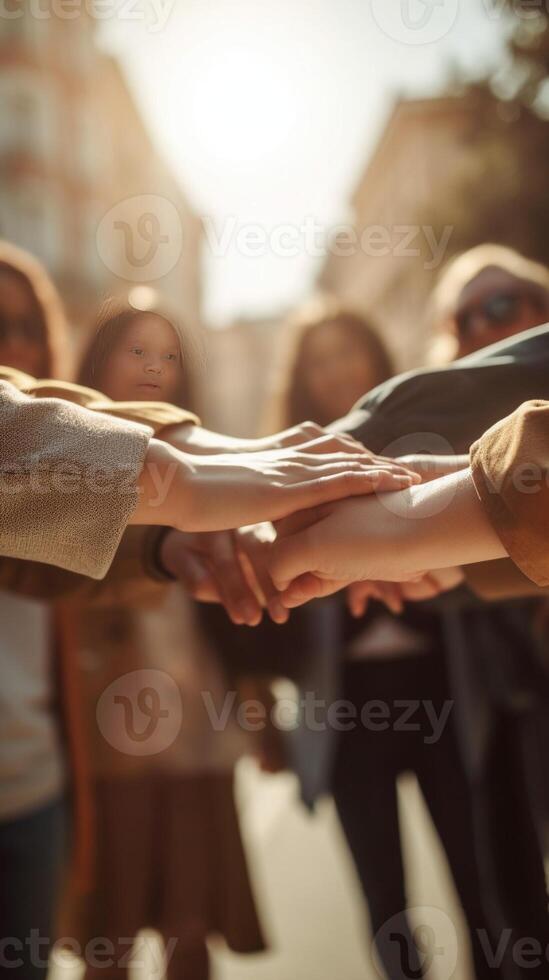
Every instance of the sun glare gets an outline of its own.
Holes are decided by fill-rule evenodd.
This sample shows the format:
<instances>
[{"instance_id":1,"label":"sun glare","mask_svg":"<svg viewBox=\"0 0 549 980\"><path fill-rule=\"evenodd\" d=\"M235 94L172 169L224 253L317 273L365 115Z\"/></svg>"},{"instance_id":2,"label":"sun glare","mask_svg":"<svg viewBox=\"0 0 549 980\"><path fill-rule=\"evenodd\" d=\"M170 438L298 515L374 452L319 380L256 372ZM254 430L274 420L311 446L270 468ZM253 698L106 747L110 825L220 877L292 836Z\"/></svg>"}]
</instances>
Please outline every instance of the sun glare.
<instances>
[{"instance_id":1,"label":"sun glare","mask_svg":"<svg viewBox=\"0 0 549 980\"><path fill-rule=\"evenodd\" d=\"M193 130L198 141L196 152L222 165L247 165L257 163L270 157L286 142L290 140L295 120L295 99L285 66L276 60L276 52L259 52L242 43L226 47L217 40L204 62L194 59L186 68L184 84L184 101L187 107L189 125Z\"/></svg>"}]
</instances>

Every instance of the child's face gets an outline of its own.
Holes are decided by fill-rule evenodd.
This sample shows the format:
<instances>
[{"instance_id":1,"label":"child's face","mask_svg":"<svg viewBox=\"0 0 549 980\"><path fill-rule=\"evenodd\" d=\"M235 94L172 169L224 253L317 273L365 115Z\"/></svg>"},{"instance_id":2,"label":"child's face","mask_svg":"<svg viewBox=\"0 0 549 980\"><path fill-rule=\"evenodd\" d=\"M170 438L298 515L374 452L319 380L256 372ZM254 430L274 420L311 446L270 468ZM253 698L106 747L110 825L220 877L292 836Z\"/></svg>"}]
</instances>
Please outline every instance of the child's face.
<instances>
[{"instance_id":1,"label":"child's face","mask_svg":"<svg viewBox=\"0 0 549 980\"><path fill-rule=\"evenodd\" d=\"M118 401L136 400L173 402L179 395L182 377L181 349L178 338L173 328L162 318L153 314L142 313L123 330L97 383L99 388L109 397Z\"/></svg>"}]
</instances>

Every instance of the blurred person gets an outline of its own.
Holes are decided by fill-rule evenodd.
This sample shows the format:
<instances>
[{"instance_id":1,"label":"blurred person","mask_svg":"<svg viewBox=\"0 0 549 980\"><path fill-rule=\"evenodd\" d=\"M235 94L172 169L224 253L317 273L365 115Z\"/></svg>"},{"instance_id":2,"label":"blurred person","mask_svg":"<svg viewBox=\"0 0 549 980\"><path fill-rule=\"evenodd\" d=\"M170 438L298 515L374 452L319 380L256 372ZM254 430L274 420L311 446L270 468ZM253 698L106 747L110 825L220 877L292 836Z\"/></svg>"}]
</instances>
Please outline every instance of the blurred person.
<instances>
[{"instance_id":1,"label":"blurred person","mask_svg":"<svg viewBox=\"0 0 549 980\"><path fill-rule=\"evenodd\" d=\"M499 245L483 244L459 255L447 265L440 277L431 301L431 315L437 335L430 360L433 364L461 358L492 344L545 323L549 318L549 271L542 265L526 258L510 248Z\"/></svg>"},{"instance_id":2,"label":"blurred person","mask_svg":"<svg viewBox=\"0 0 549 980\"><path fill-rule=\"evenodd\" d=\"M3 433L2 474L9 477L15 464L17 495L4 479L0 498L2 559L0 563L3 614L0 800L0 855L3 873L0 894L3 966L28 978L46 976L47 956L40 944L51 946L51 923L65 841L65 792L69 787L77 820L70 837L78 840L88 832L79 776L78 706L71 697L71 657L65 657L58 630L52 638L48 608L13 600L14 595L49 599L68 592L95 596L104 587L132 594L140 580L149 578L143 530L133 554L114 555L127 524L167 524L192 531L208 529L212 520L228 527L277 500L282 508L317 499L319 493L350 492L355 482L351 448L356 459L356 443L327 437L308 442L306 452L294 451L259 453L259 444L242 444L202 429L194 415L159 401L116 403L90 389L51 380L39 381L15 368L0 366L0 419ZM52 351L63 350L61 303L41 266L27 254L7 245L3 247L6 293L10 295L10 313L4 317L5 357L13 351L16 364L41 373L62 375L65 370L54 361ZM219 549L207 548L211 535L197 549L187 546L195 571L201 560L208 560L208 576L182 577L198 593L208 578L211 601L229 601L219 570ZM301 443L319 434L317 428L305 425L295 432L279 434L270 446ZM55 477L69 462L71 477L84 480L66 499ZM87 477L99 469L121 482L115 491L102 485L100 498ZM25 335L31 339L32 358L25 359L19 328L25 316ZM165 476L171 480L165 501L158 500L158 478ZM224 549L222 568L232 567L235 559ZM345 456L323 456L334 447L345 447ZM17 315L9 286L17 282ZM213 444L230 455L211 457ZM7 333L15 316L15 345ZM22 302L27 281L29 295L27 313ZM37 321L31 331L30 309L37 310ZM106 577L105 583L92 582L83 576ZM156 434L171 442L174 448L152 437ZM202 458L178 451L184 446ZM375 465L376 477L388 471ZM43 337L43 351L33 338ZM176 560L172 574L180 577ZM53 485L43 484L51 473ZM239 454L253 449L253 457ZM34 471L41 477L34 487Z\"/></svg>"},{"instance_id":3,"label":"blurred person","mask_svg":"<svg viewBox=\"0 0 549 980\"><path fill-rule=\"evenodd\" d=\"M360 315L340 307L334 300L320 299L304 307L289 324L275 394L267 408L264 428L272 432L291 427L290 419L309 417L308 413L313 412L314 420L323 427L346 415L364 394L391 378L394 373L391 358L377 331Z\"/></svg>"},{"instance_id":4,"label":"blurred person","mask_svg":"<svg viewBox=\"0 0 549 980\"><path fill-rule=\"evenodd\" d=\"M5 241L0 241L0 364L23 372L37 378L51 377L66 378L70 370L68 359L69 340L62 303L55 287L39 262L27 252Z\"/></svg>"},{"instance_id":5,"label":"blurred person","mask_svg":"<svg viewBox=\"0 0 549 980\"><path fill-rule=\"evenodd\" d=\"M531 329L549 320L549 270L544 266L527 258L511 248L492 244L481 244L459 255L443 269L432 298L431 314L437 336L432 349L430 361L434 364L465 356L491 344ZM549 791L546 785L546 775L542 763L542 747L549 734L549 722L545 705L536 713L531 713L530 723L524 718L523 723L530 751L525 753L525 763L531 772L535 805L540 823L549 825ZM540 624L548 619L545 602L540 608L538 617Z\"/></svg>"},{"instance_id":6,"label":"blurred person","mask_svg":"<svg viewBox=\"0 0 549 980\"><path fill-rule=\"evenodd\" d=\"M1 559L0 620L3 629L0 644L0 674L2 681L0 700L0 914L3 960L0 973L12 976L17 961L26 980L47 975L47 953L29 947L33 934L51 940L54 916L68 844L70 818L67 791L72 780L68 768L74 760L74 732L64 728L66 718L64 695L68 678L67 665L58 659L58 634L55 615L50 605L38 596L48 597L48 583L32 588L27 579L16 595L6 568L10 559ZM69 338L62 301L46 271L32 255L6 242L0 242L0 361L4 367L46 378L64 378L69 374ZM47 566L34 566L37 578L64 580L65 574ZM112 457L104 444L101 458L102 466ZM85 565L91 569L95 564L90 556ZM141 444L146 442L135 427ZM62 397L64 390L60 385L57 394Z\"/></svg>"},{"instance_id":7,"label":"blurred person","mask_svg":"<svg viewBox=\"0 0 549 980\"><path fill-rule=\"evenodd\" d=\"M324 789L331 789L367 902L378 955L389 980L398 980L407 968L422 976L422 961L406 914L407 902L396 784L401 773L414 771L444 847L469 927L477 977L499 976L499 972L488 969L477 934L488 927L480 899L481 884L474 858L474 829L471 797L455 734L440 617L423 607L409 608L400 619L375 602L359 623L341 609L331 611L340 624L331 630L332 653L343 661L341 682L344 700L353 705L359 718L366 703L377 702L388 707L388 722L381 726L354 725L340 734L332 751L332 774ZM390 358L378 334L361 318L346 311L324 313L299 325L290 351L275 420L287 424L301 414L326 423L349 412L362 393L385 382L392 374ZM399 728L399 704L421 705L408 729ZM327 632L326 612L319 603L315 616L323 618L322 631ZM435 737L432 724L433 717L442 720ZM382 927L392 921L391 935ZM301 736L307 743L311 739L305 730ZM324 746L326 766L331 756ZM402 937L398 945L393 934ZM303 769L308 765L305 751Z\"/></svg>"},{"instance_id":8,"label":"blurred person","mask_svg":"<svg viewBox=\"0 0 549 980\"><path fill-rule=\"evenodd\" d=\"M54 703L55 689L50 675L53 616L47 604L0 591L0 621L3 627L0 642L0 674L2 678L0 701L0 918L2 934L22 942L36 929L44 936L52 936L53 914L67 838L66 781L64 755ZM29 254L5 242L0 242L0 364L40 377L66 377L66 356L68 338L64 313L57 291L41 265ZM17 958L23 953L25 980L45 975L45 971L26 961L25 948L5 954Z\"/></svg>"},{"instance_id":9,"label":"blurred person","mask_svg":"<svg viewBox=\"0 0 549 980\"><path fill-rule=\"evenodd\" d=\"M441 684L438 697L446 690L455 705L452 715L454 766L435 770L441 745L423 750L429 768L427 776L442 816L447 803L453 810L435 822L446 847L463 902L461 881L465 875L472 890L476 877L479 900L475 920L466 912L472 932L477 975L501 975L488 967L485 952L478 944L478 922L490 924L486 934L496 940L508 926L515 937L534 936L545 946L548 938L547 899L542 860L531 805L531 783L524 753L524 731L536 710L547 717L547 678L542 674L540 644L546 643L534 627L535 603L461 609L455 607L432 618L437 647L444 650L450 679ZM468 269L476 287L481 280L494 285L495 293L483 292L486 303L502 294L504 271L492 275L491 263L497 259L524 271L525 260L508 250L485 247L457 259L442 277L436 296L445 296L445 322L454 339L458 310L464 310L463 296L471 297L473 290L461 274ZM345 810L358 853L371 880L376 868L376 854L371 855L359 809L356 778L345 755L346 746L354 746L356 765L362 757L369 736L360 731L342 735L335 770L335 795ZM378 666L381 684L363 684L363 698L385 700L390 689L389 663ZM534 266L534 291L538 318L548 300L540 284L548 279L541 266ZM409 690L422 702L422 691L432 690L433 673L423 680L417 669L411 672ZM502 339L521 329L524 306L516 298L517 323L508 316L501 325ZM352 702L360 688L358 666L347 694ZM506 962L501 967L517 976L523 975L516 963ZM387 894L388 881L379 858L379 877ZM457 281L461 285L454 295L454 310L446 304ZM459 869L460 841L469 845L460 858L467 870ZM413 622L418 613L406 610L405 623ZM388 831L388 820L380 815L381 830ZM489 261L489 275L484 279L484 261ZM508 847L512 840L521 840L520 848ZM364 808L373 809L365 791ZM393 733L395 760L399 738ZM489 339L498 340L492 324ZM447 843L445 837L450 830L455 838Z\"/></svg>"},{"instance_id":10,"label":"blurred person","mask_svg":"<svg viewBox=\"0 0 549 980\"><path fill-rule=\"evenodd\" d=\"M453 675L459 733L473 794L477 839L477 857L485 883L486 905L503 930L507 922L516 930L529 928L541 939L549 937L547 918L547 893L541 849L542 825L547 798L545 790L547 768L540 748L549 733L549 685L542 667L548 640L544 601L497 603L489 608L460 614L454 611L443 614L449 661ZM442 270L431 304L436 332L450 339L449 352L455 344L455 357L463 357L545 323L549 318L549 270L512 249L486 243L460 254ZM520 854L509 848L509 840L521 838Z\"/></svg>"},{"instance_id":11,"label":"blurred person","mask_svg":"<svg viewBox=\"0 0 549 980\"><path fill-rule=\"evenodd\" d=\"M222 935L233 950L243 953L258 952L265 948L254 902L233 794L234 765L247 745L232 716L221 732L217 731L206 707L210 701L221 715L227 686L216 659L196 626L193 608L178 584L161 579L137 590L134 599L108 609L64 608L63 629L78 654L92 780L96 828L91 891L80 898L73 889L67 896L62 934L77 936L83 950L92 937L105 936L113 943L115 964L110 970L87 963L85 978L128 975L127 940L147 928L158 929L165 943L168 978L207 978L210 974L207 938ZM143 310L127 305L104 314L81 364L79 382L99 388L109 396L123 401L140 398L191 407L192 393L186 332L174 317L154 305ZM168 695L182 706L181 723L168 744L137 749L131 732L148 719L124 717L122 703L140 705L140 684L154 688L156 678L168 686ZM158 697L165 701L163 684ZM116 699L107 696L116 687Z\"/></svg>"}]
</instances>

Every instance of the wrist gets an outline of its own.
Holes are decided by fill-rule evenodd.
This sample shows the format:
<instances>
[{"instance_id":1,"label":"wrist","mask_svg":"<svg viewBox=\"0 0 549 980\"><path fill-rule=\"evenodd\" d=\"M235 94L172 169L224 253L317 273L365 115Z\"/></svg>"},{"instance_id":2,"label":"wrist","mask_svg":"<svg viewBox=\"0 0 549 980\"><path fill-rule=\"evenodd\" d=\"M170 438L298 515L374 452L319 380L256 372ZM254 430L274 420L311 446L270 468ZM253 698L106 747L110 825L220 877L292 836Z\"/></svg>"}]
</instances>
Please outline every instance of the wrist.
<instances>
[{"instance_id":1,"label":"wrist","mask_svg":"<svg viewBox=\"0 0 549 980\"><path fill-rule=\"evenodd\" d=\"M178 528L192 509L193 495L191 487L191 479L193 468L190 458L162 441L152 439L139 480L139 501L131 523L154 525L165 525Z\"/></svg>"},{"instance_id":2,"label":"wrist","mask_svg":"<svg viewBox=\"0 0 549 980\"><path fill-rule=\"evenodd\" d=\"M199 425L190 423L176 426L168 430L163 430L162 437L169 445L178 450L193 455L214 455L218 453L227 454L257 451L260 440L241 439L214 432L204 428Z\"/></svg>"}]
</instances>

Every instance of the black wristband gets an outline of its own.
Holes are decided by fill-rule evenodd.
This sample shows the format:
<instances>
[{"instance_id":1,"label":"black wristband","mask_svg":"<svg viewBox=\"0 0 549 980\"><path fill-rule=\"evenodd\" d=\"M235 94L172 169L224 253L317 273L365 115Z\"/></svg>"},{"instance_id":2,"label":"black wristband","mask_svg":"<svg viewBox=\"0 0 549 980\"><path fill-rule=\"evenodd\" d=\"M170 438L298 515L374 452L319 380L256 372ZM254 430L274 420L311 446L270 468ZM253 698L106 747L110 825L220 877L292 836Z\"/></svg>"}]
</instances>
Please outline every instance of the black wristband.
<instances>
[{"instance_id":1,"label":"black wristband","mask_svg":"<svg viewBox=\"0 0 549 980\"><path fill-rule=\"evenodd\" d=\"M164 565L161 558L161 550L166 537L173 529L168 526L157 528L158 527L151 528L147 538L145 549L145 566L148 575L152 578L163 581L176 581L177 577L167 570Z\"/></svg>"}]
</instances>

